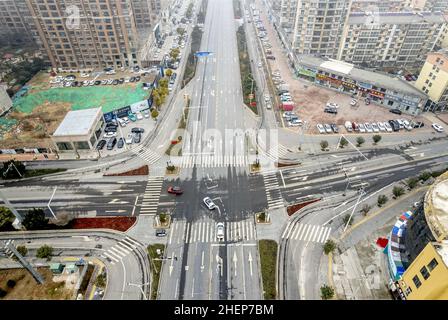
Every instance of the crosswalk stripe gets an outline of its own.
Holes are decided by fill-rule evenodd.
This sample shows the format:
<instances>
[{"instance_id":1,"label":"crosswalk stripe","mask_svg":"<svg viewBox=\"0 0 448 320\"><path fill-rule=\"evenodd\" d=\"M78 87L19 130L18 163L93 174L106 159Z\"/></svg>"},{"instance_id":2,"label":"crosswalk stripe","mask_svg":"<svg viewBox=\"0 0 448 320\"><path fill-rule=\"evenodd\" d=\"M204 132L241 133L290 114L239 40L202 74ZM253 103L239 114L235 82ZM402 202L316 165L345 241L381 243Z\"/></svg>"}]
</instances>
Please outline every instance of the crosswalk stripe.
<instances>
[{"instance_id":1,"label":"crosswalk stripe","mask_svg":"<svg viewBox=\"0 0 448 320\"><path fill-rule=\"evenodd\" d=\"M327 228L326 232L324 233L322 238L320 242L323 243L325 243L327 240L331 232L331 228Z\"/></svg>"},{"instance_id":2,"label":"crosswalk stripe","mask_svg":"<svg viewBox=\"0 0 448 320\"><path fill-rule=\"evenodd\" d=\"M287 225L284 231L283 230L283 234L282 234L281 238L285 238L286 233L288 232L291 225L291 221L288 221Z\"/></svg>"},{"instance_id":3,"label":"crosswalk stripe","mask_svg":"<svg viewBox=\"0 0 448 320\"><path fill-rule=\"evenodd\" d=\"M119 260L113 256L110 255L106 252L105 252L102 254L106 257L107 257L116 262L119 262Z\"/></svg>"},{"instance_id":4,"label":"crosswalk stripe","mask_svg":"<svg viewBox=\"0 0 448 320\"><path fill-rule=\"evenodd\" d=\"M313 224L311 231L308 235L308 237L304 240L306 241L310 241L313 235L313 234L316 230L318 226L314 225Z\"/></svg>"},{"instance_id":5,"label":"crosswalk stripe","mask_svg":"<svg viewBox=\"0 0 448 320\"><path fill-rule=\"evenodd\" d=\"M118 250L117 248L113 247L109 250L113 250L108 252L113 253L115 253L119 255L121 257L125 257L126 255L126 253L124 253Z\"/></svg>"},{"instance_id":6,"label":"crosswalk stripe","mask_svg":"<svg viewBox=\"0 0 448 320\"><path fill-rule=\"evenodd\" d=\"M190 227L189 229L190 224L188 223L186 223L186 228L185 237L184 239L185 243L189 243L189 239Z\"/></svg>"},{"instance_id":7,"label":"crosswalk stripe","mask_svg":"<svg viewBox=\"0 0 448 320\"><path fill-rule=\"evenodd\" d=\"M107 252L109 255L112 255L116 257L120 260L122 259L122 257L116 253L110 250Z\"/></svg>"},{"instance_id":8,"label":"crosswalk stripe","mask_svg":"<svg viewBox=\"0 0 448 320\"><path fill-rule=\"evenodd\" d=\"M300 224L297 229L297 232L295 236L296 237L291 237L291 239L294 238L295 241L303 228L303 224Z\"/></svg>"},{"instance_id":9,"label":"crosswalk stripe","mask_svg":"<svg viewBox=\"0 0 448 320\"><path fill-rule=\"evenodd\" d=\"M118 243L117 245L121 247L125 250L126 250L130 251L128 253L133 251L137 246L134 245L132 246L127 243L124 240L119 242Z\"/></svg>"},{"instance_id":10,"label":"crosswalk stripe","mask_svg":"<svg viewBox=\"0 0 448 320\"><path fill-rule=\"evenodd\" d=\"M314 242L316 242L317 238L321 235L321 233L326 231L324 227L323 229L320 225L319 227L318 225L317 230L314 236L311 241Z\"/></svg>"},{"instance_id":11,"label":"crosswalk stripe","mask_svg":"<svg viewBox=\"0 0 448 320\"><path fill-rule=\"evenodd\" d=\"M311 226L306 224L305 223L304 227L301 232L299 238L298 236L298 240L303 240L306 233L307 233L308 229Z\"/></svg>"}]
</instances>

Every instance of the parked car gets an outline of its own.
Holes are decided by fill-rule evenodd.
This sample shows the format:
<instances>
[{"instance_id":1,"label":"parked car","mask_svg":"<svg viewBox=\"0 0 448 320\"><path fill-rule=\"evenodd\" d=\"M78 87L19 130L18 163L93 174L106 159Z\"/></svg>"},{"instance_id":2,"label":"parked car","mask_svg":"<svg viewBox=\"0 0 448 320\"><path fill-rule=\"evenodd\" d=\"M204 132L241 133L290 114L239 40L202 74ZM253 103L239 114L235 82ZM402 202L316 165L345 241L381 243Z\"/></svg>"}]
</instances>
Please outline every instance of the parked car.
<instances>
[{"instance_id":1,"label":"parked car","mask_svg":"<svg viewBox=\"0 0 448 320\"><path fill-rule=\"evenodd\" d=\"M355 106L357 104L357 100L356 99L352 99L350 103L351 106Z\"/></svg>"},{"instance_id":2,"label":"parked car","mask_svg":"<svg viewBox=\"0 0 448 320\"><path fill-rule=\"evenodd\" d=\"M400 130L400 127L398 122L394 120L390 120L388 121L393 131L396 132Z\"/></svg>"},{"instance_id":3,"label":"parked car","mask_svg":"<svg viewBox=\"0 0 448 320\"><path fill-rule=\"evenodd\" d=\"M366 122L367 123L364 123L365 128L368 133L372 133L373 131L373 129L370 123Z\"/></svg>"},{"instance_id":4,"label":"parked car","mask_svg":"<svg viewBox=\"0 0 448 320\"><path fill-rule=\"evenodd\" d=\"M144 133L144 129L143 128L135 127L131 129L131 132L134 133Z\"/></svg>"},{"instance_id":5,"label":"parked car","mask_svg":"<svg viewBox=\"0 0 448 320\"><path fill-rule=\"evenodd\" d=\"M346 129L348 132L352 132L353 131L353 127L351 122L350 121L346 121L344 125Z\"/></svg>"},{"instance_id":6,"label":"parked car","mask_svg":"<svg viewBox=\"0 0 448 320\"><path fill-rule=\"evenodd\" d=\"M326 133L332 133L333 132L331 126L328 124L324 124L325 129Z\"/></svg>"},{"instance_id":7,"label":"parked car","mask_svg":"<svg viewBox=\"0 0 448 320\"><path fill-rule=\"evenodd\" d=\"M137 120L137 118L134 113L130 112L128 114L129 119L133 122L136 122Z\"/></svg>"},{"instance_id":8,"label":"parked car","mask_svg":"<svg viewBox=\"0 0 448 320\"><path fill-rule=\"evenodd\" d=\"M324 110L324 112L333 114L337 114L338 112L336 108L329 107L325 107Z\"/></svg>"},{"instance_id":9,"label":"parked car","mask_svg":"<svg viewBox=\"0 0 448 320\"><path fill-rule=\"evenodd\" d=\"M141 141L141 134L139 133L135 133L137 134L134 134L133 142L136 143L140 143Z\"/></svg>"},{"instance_id":10,"label":"parked car","mask_svg":"<svg viewBox=\"0 0 448 320\"><path fill-rule=\"evenodd\" d=\"M390 109L389 112L400 115L402 114L401 110L397 109Z\"/></svg>"},{"instance_id":11,"label":"parked car","mask_svg":"<svg viewBox=\"0 0 448 320\"><path fill-rule=\"evenodd\" d=\"M404 123L401 119L397 119L396 121L399 125L399 128L402 129L404 128Z\"/></svg>"},{"instance_id":12,"label":"parked car","mask_svg":"<svg viewBox=\"0 0 448 320\"><path fill-rule=\"evenodd\" d=\"M137 111L136 116L138 120L142 120L143 119L143 115L139 112L138 113Z\"/></svg>"},{"instance_id":13,"label":"parked car","mask_svg":"<svg viewBox=\"0 0 448 320\"><path fill-rule=\"evenodd\" d=\"M373 122L371 125L373 131L375 132L379 132L380 130L376 123Z\"/></svg>"},{"instance_id":14,"label":"parked car","mask_svg":"<svg viewBox=\"0 0 448 320\"><path fill-rule=\"evenodd\" d=\"M102 150L106 144L106 140L102 139L103 140L99 140L99 141L96 148L98 150Z\"/></svg>"},{"instance_id":15,"label":"parked car","mask_svg":"<svg viewBox=\"0 0 448 320\"><path fill-rule=\"evenodd\" d=\"M224 223L222 222L220 222L216 224L216 236L219 242L224 240Z\"/></svg>"},{"instance_id":16,"label":"parked car","mask_svg":"<svg viewBox=\"0 0 448 320\"><path fill-rule=\"evenodd\" d=\"M203 200L204 204L206 205L209 210L212 210L216 208L216 206L210 197L205 197Z\"/></svg>"},{"instance_id":17,"label":"parked car","mask_svg":"<svg viewBox=\"0 0 448 320\"><path fill-rule=\"evenodd\" d=\"M133 142L133 134L131 133L129 133L126 138L125 140L126 144L132 144Z\"/></svg>"},{"instance_id":18,"label":"parked car","mask_svg":"<svg viewBox=\"0 0 448 320\"><path fill-rule=\"evenodd\" d=\"M113 126L106 126L105 131L106 133L113 132L117 132L117 127Z\"/></svg>"},{"instance_id":19,"label":"parked car","mask_svg":"<svg viewBox=\"0 0 448 320\"><path fill-rule=\"evenodd\" d=\"M355 122L352 122L352 129L357 132L358 132L360 131L359 126L359 124Z\"/></svg>"},{"instance_id":20,"label":"parked car","mask_svg":"<svg viewBox=\"0 0 448 320\"><path fill-rule=\"evenodd\" d=\"M118 136L117 135L117 133L115 132L108 132L102 137L106 138L110 138Z\"/></svg>"},{"instance_id":21,"label":"parked car","mask_svg":"<svg viewBox=\"0 0 448 320\"><path fill-rule=\"evenodd\" d=\"M183 190L178 186L170 186L169 188L168 186L167 192L173 194L179 195L183 193Z\"/></svg>"},{"instance_id":22,"label":"parked car","mask_svg":"<svg viewBox=\"0 0 448 320\"><path fill-rule=\"evenodd\" d=\"M324 126L322 124L318 124L316 125L318 130L320 134L322 134L326 132Z\"/></svg>"},{"instance_id":23,"label":"parked car","mask_svg":"<svg viewBox=\"0 0 448 320\"><path fill-rule=\"evenodd\" d=\"M420 128L424 126L424 123L420 121L416 122L414 122L413 125L414 128Z\"/></svg>"},{"instance_id":24,"label":"parked car","mask_svg":"<svg viewBox=\"0 0 448 320\"><path fill-rule=\"evenodd\" d=\"M298 119L293 119L289 121L288 124L290 126L301 126L303 124L302 120Z\"/></svg>"},{"instance_id":25,"label":"parked car","mask_svg":"<svg viewBox=\"0 0 448 320\"><path fill-rule=\"evenodd\" d=\"M107 146L107 150L113 150L113 149L115 146L117 142L117 138L115 137L113 137L108 141Z\"/></svg>"},{"instance_id":26,"label":"parked car","mask_svg":"<svg viewBox=\"0 0 448 320\"><path fill-rule=\"evenodd\" d=\"M334 123L330 124L330 125L334 133L338 133L338 126Z\"/></svg>"},{"instance_id":27,"label":"parked car","mask_svg":"<svg viewBox=\"0 0 448 320\"><path fill-rule=\"evenodd\" d=\"M444 131L444 128L440 125L436 123L433 123L432 126L433 129L440 133Z\"/></svg>"},{"instance_id":28,"label":"parked car","mask_svg":"<svg viewBox=\"0 0 448 320\"><path fill-rule=\"evenodd\" d=\"M143 112L144 118L149 118L150 116L150 115L148 110L144 110Z\"/></svg>"},{"instance_id":29,"label":"parked car","mask_svg":"<svg viewBox=\"0 0 448 320\"><path fill-rule=\"evenodd\" d=\"M358 126L359 130L359 132L364 133L366 132L366 128L364 124L360 123Z\"/></svg>"},{"instance_id":30,"label":"parked car","mask_svg":"<svg viewBox=\"0 0 448 320\"><path fill-rule=\"evenodd\" d=\"M384 125L387 132L392 132L393 130L390 124L388 123L390 122L384 122L383 125Z\"/></svg>"}]
</instances>

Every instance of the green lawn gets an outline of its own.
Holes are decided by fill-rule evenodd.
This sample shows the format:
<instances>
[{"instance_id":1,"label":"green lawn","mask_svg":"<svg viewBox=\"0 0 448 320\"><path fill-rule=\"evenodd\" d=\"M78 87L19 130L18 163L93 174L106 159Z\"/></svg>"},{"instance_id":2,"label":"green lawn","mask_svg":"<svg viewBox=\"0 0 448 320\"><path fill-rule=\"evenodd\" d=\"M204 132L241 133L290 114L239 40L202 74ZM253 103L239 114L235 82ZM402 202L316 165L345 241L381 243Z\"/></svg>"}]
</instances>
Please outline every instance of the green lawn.
<instances>
[{"instance_id":1,"label":"green lawn","mask_svg":"<svg viewBox=\"0 0 448 320\"><path fill-rule=\"evenodd\" d=\"M135 103L148 98L149 91L142 89L142 84L138 84L135 88L128 85L108 86L69 87L65 88L44 89L33 93L29 93L23 97L19 98L14 105L15 110L29 114L37 107L47 102L54 103L71 103L71 110L79 110L101 106L104 113L121 107Z\"/></svg>"},{"instance_id":2,"label":"green lawn","mask_svg":"<svg viewBox=\"0 0 448 320\"><path fill-rule=\"evenodd\" d=\"M276 291L276 272L277 250L278 247L276 242L272 240L260 240L258 244L259 248L260 260L262 276L264 295L264 299L269 300L276 299L277 294Z\"/></svg>"},{"instance_id":3,"label":"green lawn","mask_svg":"<svg viewBox=\"0 0 448 320\"><path fill-rule=\"evenodd\" d=\"M163 253L166 247L162 244L154 244L148 246L148 253L151 264L152 276L152 281L151 300L156 300L157 298L158 288L160 276L162 265L162 261L160 260L152 260L155 258L161 258L156 254L157 249L160 249Z\"/></svg>"}]
</instances>

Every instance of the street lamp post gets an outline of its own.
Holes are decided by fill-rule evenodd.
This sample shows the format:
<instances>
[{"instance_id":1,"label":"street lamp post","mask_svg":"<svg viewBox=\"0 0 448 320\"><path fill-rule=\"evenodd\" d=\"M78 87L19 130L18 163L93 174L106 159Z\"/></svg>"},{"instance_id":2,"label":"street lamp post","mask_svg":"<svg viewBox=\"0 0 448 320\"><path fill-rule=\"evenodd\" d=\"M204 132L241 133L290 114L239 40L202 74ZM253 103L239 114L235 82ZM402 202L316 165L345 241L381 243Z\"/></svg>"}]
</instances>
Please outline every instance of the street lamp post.
<instances>
[{"instance_id":1,"label":"street lamp post","mask_svg":"<svg viewBox=\"0 0 448 320\"><path fill-rule=\"evenodd\" d=\"M148 300L147 296L143 289L143 287L150 284L149 282L142 284L134 284L129 282L128 285L130 286L134 286L139 288L140 289L143 296L145 300Z\"/></svg>"}]
</instances>

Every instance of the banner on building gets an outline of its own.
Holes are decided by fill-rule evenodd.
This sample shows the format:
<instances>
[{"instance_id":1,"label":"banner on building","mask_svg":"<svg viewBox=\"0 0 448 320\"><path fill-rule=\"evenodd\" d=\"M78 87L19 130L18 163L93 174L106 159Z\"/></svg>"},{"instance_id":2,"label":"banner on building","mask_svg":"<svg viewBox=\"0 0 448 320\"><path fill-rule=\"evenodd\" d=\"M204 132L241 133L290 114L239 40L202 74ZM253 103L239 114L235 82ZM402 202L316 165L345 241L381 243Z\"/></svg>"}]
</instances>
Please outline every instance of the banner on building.
<instances>
[{"instance_id":1,"label":"banner on building","mask_svg":"<svg viewBox=\"0 0 448 320\"><path fill-rule=\"evenodd\" d=\"M310 70L309 69L299 68L297 71L298 75L302 75L314 78L316 77L316 71Z\"/></svg>"}]
</instances>

